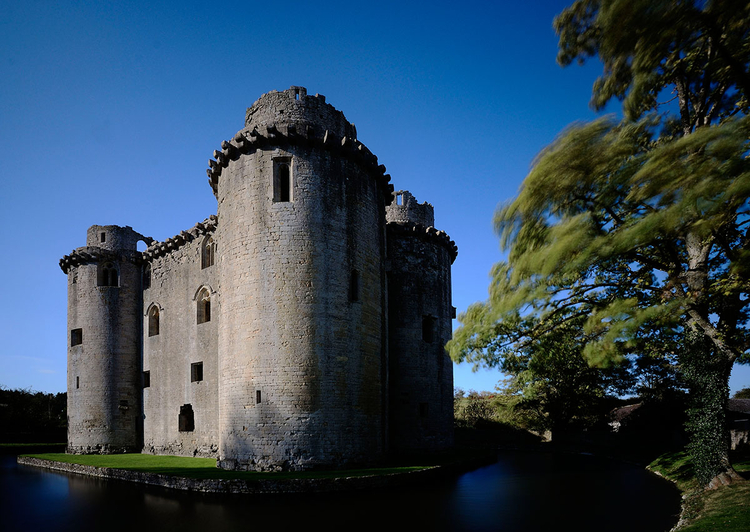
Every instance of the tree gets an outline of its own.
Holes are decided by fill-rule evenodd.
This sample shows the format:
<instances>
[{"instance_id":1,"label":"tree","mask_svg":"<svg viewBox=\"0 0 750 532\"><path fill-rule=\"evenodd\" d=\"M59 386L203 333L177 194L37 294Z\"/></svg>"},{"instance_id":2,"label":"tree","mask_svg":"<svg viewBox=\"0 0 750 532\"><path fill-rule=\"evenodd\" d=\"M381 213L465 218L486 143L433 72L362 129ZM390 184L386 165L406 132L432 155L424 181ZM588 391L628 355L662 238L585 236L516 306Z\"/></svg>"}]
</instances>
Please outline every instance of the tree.
<instances>
[{"instance_id":1,"label":"tree","mask_svg":"<svg viewBox=\"0 0 750 532\"><path fill-rule=\"evenodd\" d=\"M512 333L516 341L503 343L507 346L513 345L514 349L504 349L500 357L500 369L512 377L505 382L504 391L510 394L522 394L522 399L515 407L528 413L536 429L557 431L566 429L590 427L600 420L608 409L607 398L609 394L620 394L629 392L634 384L634 379L623 364L606 368L591 367L582 354L582 347L585 343L582 318L567 320L562 320L555 330L538 335L533 342L517 341L528 332L522 327L516 327Z\"/></svg>"},{"instance_id":2,"label":"tree","mask_svg":"<svg viewBox=\"0 0 750 532\"><path fill-rule=\"evenodd\" d=\"M48 394L27 389L20 389L10 390L0 385L0 442L60 442L65 440L65 431L67 424L67 393Z\"/></svg>"},{"instance_id":3,"label":"tree","mask_svg":"<svg viewBox=\"0 0 750 532\"><path fill-rule=\"evenodd\" d=\"M586 344L583 352L591 364L607 365L639 350L644 331L658 331L662 338L677 338L673 351L694 397L691 450L701 483L708 485L739 479L728 461L728 442L714 436L725 433L721 417L728 398L728 378L734 361L748 362L748 297L750 293L750 135L748 67L750 60L750 5L746 2L720 1L708 2L652 0L578 0L554 21L560 38L559 60L563 65L597 56L605 70L594 86L592 105L599 110L612 98L622 99L625 119L617 124L611 117L569 128L537 157L517 199L497 212L495 224L509 258L493 268L489 301L469 307L449 348L454 359L484 363L506 338L496 332L525 320L535 323L513 346L534 342L571 319L585 319ZM676 100L674 104L662 101L670 91ZM711 430L696 430L711 424Z\"/></svg>"}]
</instances>

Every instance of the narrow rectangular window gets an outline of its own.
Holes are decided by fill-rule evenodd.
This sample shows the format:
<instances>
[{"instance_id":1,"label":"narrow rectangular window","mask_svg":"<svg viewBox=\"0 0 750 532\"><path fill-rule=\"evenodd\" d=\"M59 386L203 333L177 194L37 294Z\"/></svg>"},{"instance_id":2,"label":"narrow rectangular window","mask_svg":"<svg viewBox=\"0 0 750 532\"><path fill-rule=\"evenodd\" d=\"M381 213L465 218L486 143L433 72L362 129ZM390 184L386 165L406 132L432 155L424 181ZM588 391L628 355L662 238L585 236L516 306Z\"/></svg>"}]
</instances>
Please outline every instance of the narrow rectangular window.
<instances>
[{"instance_id":1,"label":"narrow rectangular window","mask_svg":"<svg viewBox=\"0 0 750 532\"><path fill-rule=\"evenodd\" d=\"M180 407L178 421L178 430L181 432L189 432L195 430L194 413L193 409L191 404L186 404Z\"/></svg>"},{"instance_id":2,"label":"narrow rectangular window","mask_svg":"<svg viewBox=\"0 0 750 532\"><path fill-rule=\"evenodd\" d=\"M191 363L191 382L199 382L203 380L203 362Z\"/></svg>"},{"instance_id":3,"label":"narrow rectangular window","mask_svg":"<svg viewBox=\"0 0 750 532\"><path fill-rule=\"evenodd\" d=\"M71 330L71 346L81 345L82 343L82 328L79 328Z\"/></svg>"},{"instance_id":4,"label":"narrow rectangular window","mask_svg":"<svg viewBox=\"0 0 750 532\"><path fill-rule=\"evenodd\" d=\"M256 390L256 404L260 404L261 402L261 392L260 390Z\"/></svg>"},{"instance_id":5,"label":"narrow rectangular window","mask_svg":"<svg viewBox=\"0 0 750 532\"><path fill-rule=\"evenodd\" d=\"M104 232L102 232L100 236L100 239L101 243L105 243L106 241L106 233Z\"/></svg>"},{"instance_id":6,"label":"narrow rectangular window","mask_svg":"<svg viewBox=\"0 0 750 532\"><path fill-rule=\"evenodd\" d=\"M143 388L146 388L150 387L150 371L146 370L148 371L143 371L142 376Z\"/></svg>"},{"instance_id":7,"label":"narrow rectangular window","mask_svg":"<svg viewBox=\"0 0 750 532\"><path fill-rule=\"evenodd\" d=\"M352 270L350 278L349 297L350 302L355 302L359 301L360 297L360 275L358 270Z\"/></svg>"},{"instance_id":8,"label":"narrow rectangular window","mask_svg":"<svg viewBox=\"0 0 750 532\"><path fill-rule=\"evenodd\" d=\"M424 342L431 343L434 341L435 318L431 316L423 316L422 325L422 338Z\"/></svg>"},{"instance_id":9,"label":"narrow rectangular window","mask_svg":"<svg viewBox=\"0 0 750 532\"><path fill-rule=\"evenodd\" d=\"M273 159L273 202L288 202L292 201L293 180L292 171L292 162L290 157L282 157Z\"/></svg>"},{"instance_id":10,"label":"narrow rectangular window","mask_svg":"<svg viewBox=\"0 0 750 532\"><path fill-rule=\"evenodd\" d=\"M76 376L76 389L79 389L80 387L80 377L78 376Z\"/></svg>"}]
</instances>

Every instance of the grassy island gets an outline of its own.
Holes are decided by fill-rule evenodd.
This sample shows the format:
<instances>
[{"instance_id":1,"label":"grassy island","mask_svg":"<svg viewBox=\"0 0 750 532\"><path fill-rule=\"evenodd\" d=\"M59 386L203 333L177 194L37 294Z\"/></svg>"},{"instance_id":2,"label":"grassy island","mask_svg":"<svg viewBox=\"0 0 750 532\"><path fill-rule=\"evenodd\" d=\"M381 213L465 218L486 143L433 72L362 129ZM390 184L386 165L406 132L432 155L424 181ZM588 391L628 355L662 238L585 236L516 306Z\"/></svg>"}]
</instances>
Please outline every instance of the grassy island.
<instances>
[{"instance_id":1,"label":"grassy island","mask_svg":"<svg viewBox=\"0 0 750 532\"><path fill-rule=\"evenodd\" d=\"M245 471L233 471L216 468L216 459L172 456L162 456L134 453L103 455L74 455L62 453L41 453L24 455L34 458L72 464L76 464L94 467L120 469L124 470L197 479L248 480L266 480L346 478L397 474L430 469L433 465L394 466L338 470L267 472Z\"/></svg>"}]
</instances>

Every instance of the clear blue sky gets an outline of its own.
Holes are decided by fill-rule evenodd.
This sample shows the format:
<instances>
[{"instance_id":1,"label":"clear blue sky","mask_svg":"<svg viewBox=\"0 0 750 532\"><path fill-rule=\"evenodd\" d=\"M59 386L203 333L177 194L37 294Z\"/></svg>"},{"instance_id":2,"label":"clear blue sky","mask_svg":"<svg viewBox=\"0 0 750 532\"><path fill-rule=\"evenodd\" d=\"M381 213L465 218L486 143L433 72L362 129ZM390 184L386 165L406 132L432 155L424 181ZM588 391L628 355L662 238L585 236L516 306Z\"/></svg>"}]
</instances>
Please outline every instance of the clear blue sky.
<instances>
[{"instance_id":1,"label":"clear blue sky","mask_svg":"<svg viewBox=\"0 0 750 532\"><path fill-rule=\"evenodd\" d=\"M158 240L167 239L217 211L204 169L215 148L243 127L245 110L263 93L302 84L311 93L323 94L357 126L359 137L387 167L396 189L405 189L435 206L436 224L458 243L459 255L453 269L454 305L462 312L470 303L486 298L490 267L502 257L491 222L496 206L514 197L535 155L570 122L595 118L588 104L597 64L561 69L555 62L557 40L552 29L552 18L567 5L567 1L503 2L372 2L372 7L351 2L108 2L28 0L4 3L0 24L0 135L2 219L6 251L0 270L5 295L1 307L0 385L55 392L66 388L66 278L57 265L59 258L85 243L86 227L95 224L127 225ZM471 372L470 366L455 366L455 385L465 389L492 390L501 375L496 371ZM746 366L733 374L732 390L750 386L750 372Z\"/></svg>"}]
</instances>

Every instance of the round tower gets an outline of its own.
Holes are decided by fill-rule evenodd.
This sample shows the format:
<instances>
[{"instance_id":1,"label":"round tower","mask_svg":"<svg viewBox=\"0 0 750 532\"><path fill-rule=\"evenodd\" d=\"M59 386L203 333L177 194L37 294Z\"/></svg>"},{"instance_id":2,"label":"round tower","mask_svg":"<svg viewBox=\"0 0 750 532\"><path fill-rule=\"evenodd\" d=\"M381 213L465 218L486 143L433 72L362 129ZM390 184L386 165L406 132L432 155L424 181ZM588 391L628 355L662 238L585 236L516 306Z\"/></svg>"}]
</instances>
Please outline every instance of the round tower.
<instances>
[{"instance_id":1,"label":"round tower","mask_svg":"<svg viewBox=\"0 0 750 532\"><path fill-rule=\"evenodd\" d=\"M386 210L387 221L389 358L390 441L393 451L428 450L441 450L453 445L453 382L452 363L445 349L445 345L452 335L451 321L455 314L451 299L451 265L458 253L455 244L445 232L434 229L434 207L427 203L419 204L408 191L394 192L394 201Z\"/></svg>"},{"instance_id":2,"label":"round tower","mask_svg":"<svg viewBox=\"0 0 750 532\"><path fill-rule=\"evenodd\" d=\"M68 276L68 453L105 453L139 451L141 447L141 400L141 361L140 354L142 297L141 290L141 261L136 242L146 239L128 227L94 225L88 229L86 246L75 250L60 261L61 268Z\"/></svg>"},{"instance_id":3,"label":"round tower","mask_svg":"<svg viewBox=\"0 0 750 532\"><path fill-rule=\"evenodd\" d=\"M337 466L376 459L384 450L386 434L386 360L384 283L385 205L392 200L389 178L370 151L356 139L356 128L321 95L309 96L301 86L264 95L247 110L245 127L216 151L207 174L218 201L217 261L222 302L219 336L220 467L235 469L298 469Z\"/></svg>"}]
</instances>

